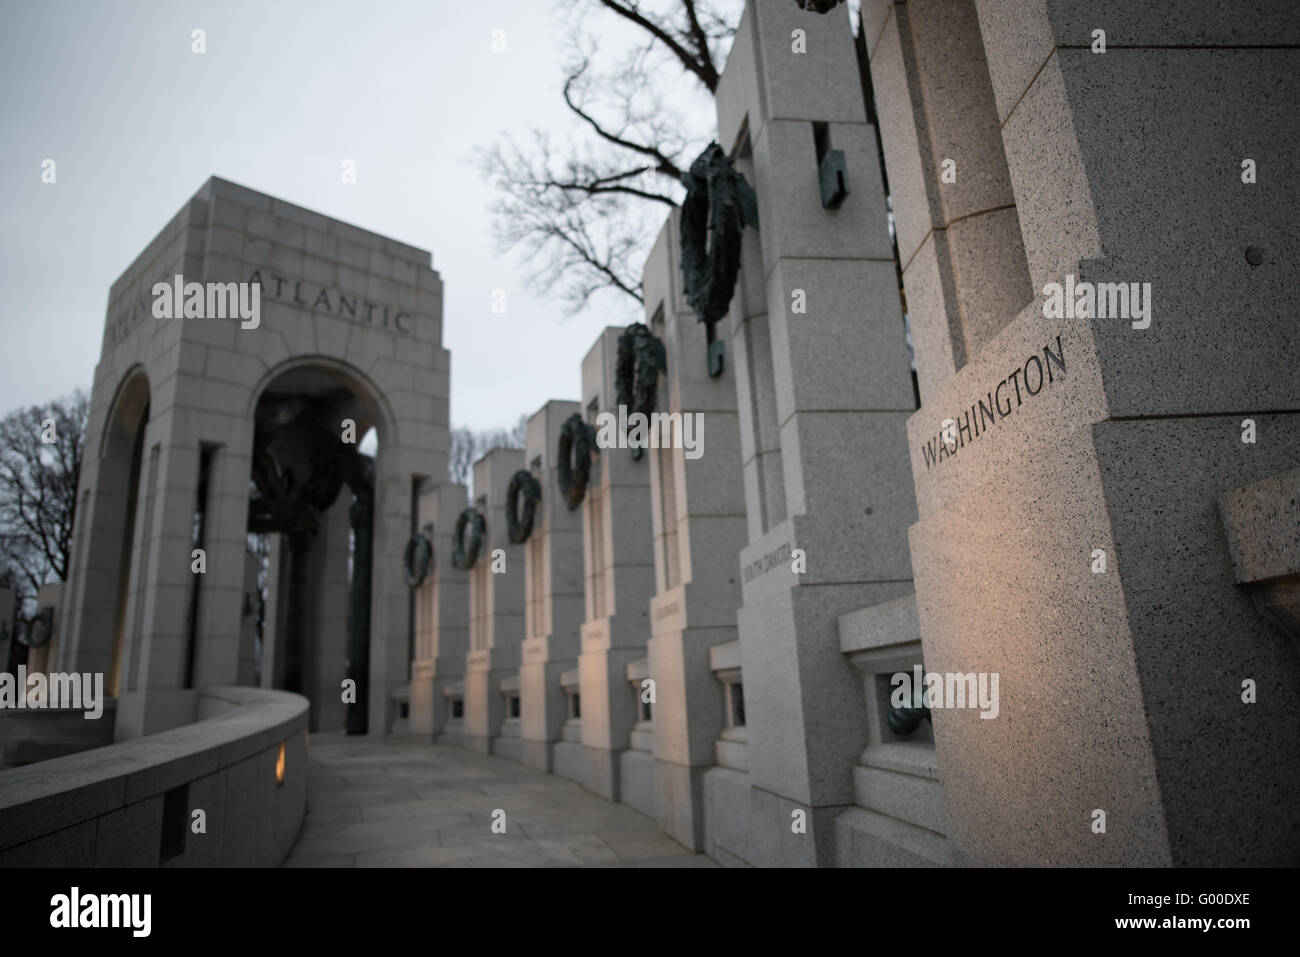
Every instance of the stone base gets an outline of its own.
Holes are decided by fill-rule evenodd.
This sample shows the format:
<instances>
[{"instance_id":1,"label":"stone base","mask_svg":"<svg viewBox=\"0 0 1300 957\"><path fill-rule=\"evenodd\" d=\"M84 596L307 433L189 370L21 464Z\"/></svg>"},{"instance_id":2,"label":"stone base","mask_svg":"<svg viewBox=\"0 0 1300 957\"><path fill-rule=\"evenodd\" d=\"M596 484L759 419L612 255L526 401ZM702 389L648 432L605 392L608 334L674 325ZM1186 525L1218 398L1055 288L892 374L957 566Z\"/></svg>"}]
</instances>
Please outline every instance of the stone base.
<instances>
[{"instance_id":1,"label":"stone base","mask_svg":"<svg viewBox=\"0 0 1300 957\"><path fill-rule=\"evenodd\" d=\"M751 830L751 788L748 774L728 768L714 767L703 773L704 811L704 853L724 864L750 864L753 853Z\"/></svg>"},{"instance_id":2,"label":"stone base","mask_svg":"<svg viewBox=\"0 0 1300 957\"><path fill-rule=\"evenodd\" d=\"M557 742L519 739L518 744L518 761L528 767L548 773L554 770L554 749Z\"/></svg>"},{"instance_id":3,"label":"stone base","mask_svg":"<svg viewBox=\"0 0 1300 957\"><path fill-rule=\"evenodd\" d=\"M519 669L520 714L520 736L523 743L521 761L527 766L549 773L553 767L553 750L555 743L561 739L561 729L566 719L567 703L562 684L562 674L574 667L577 662L570 660L542 660L522 663ZM534 652L546 653L548 639L529 639L525 644L525 657Z\"/></svg>"},{"instance_id":4,"label":"stone base","mask_svg":"<svg viewBox=\"0 0 1300 957\"><path fill-rule=\"evenodd\" d=\"M896 820L856 806L842 813L835 819L836 867L932 867L953 865L951 846L945 838L931 831Z\"/></svg>"},{"instance_id":5,"label":"stone base","mask_svg":"<svg viewBox=\"0 0 1300 957\"><path fill-rule=\"evenodd\" d=\"M585 760L582 746L568 741L562 741L554 744L552 752L553 772L581 784L584 783Z\"/></svg>"},{"instance_id":6,"label":"stone base","mask_svg":"<svg viewBox=\"0 0 1300 957\"><path fill-rule=\"evenodd\" d=\"M493 754L508 758L517 761L522 761L521 741L516 737L503 736L492 740L491 746Z\"/></svg>"},{"instance_id":7,"label":"stone base","mask_svg":"<svg viewBox=\"0 0 1300 957\"><path fill-rule=\"evenodd\" d=\"M432 661L417 661L412 663L412 675L409 683L407 733L412 736L432 741L434 733L434 669Z\"/></svg>"},{"instance_id":8,"label":"stone base","mask_svg":"<svg viewBox=\"0 0 1300 957\"><path fill-rule=\"evenodd\" d=\"M436 739L436 743L464 747L464 720L448 720L443 729Z\"/></svg>"},{"instance_id":9,"label":"stone base","mask_svg":"<svg viewBox=\"0 0 1300 957\"><path fill-rule=\"evenodd\" d=\"M636 750L626 750L619 755L619 800L646 815L653 818L656 812L655 762L651 752Z\"/></svg>"},{"instance_id":10,"label":"stone base","mask_svg":"<svg viewBox=\"0 0 1300 957\"><path fill-rule=\"evenodd\" d=\"M602 748L583 746L583 753L584 768L582 782L587 789L608 800L615 801L620 800L620 755L624 752Z\"/></svg>"},{"instance_id":11,"label":"stone base","mask_svg":"<svg viewBox=\"0 0 1300 957\"><path fill-rule=\"evenodd\" d=\"M832 866L837 862L836 819L846 810L840 806L813 808L753 786L750 775L730 768L715 767L703 770L703 819L704 837L701 850L722 864L767 867L805 867ZM794 829L800 819L802 823L800 832ZM796 819L795 811L803 811Z\"/></svg>"},{"instance_id":12,"label":"stone base","mask_svg":"<svg viewBox=\"0 0 1300 957\"><path fill-rule=\"evenodd\" d=\"M468 670L464 678L464 712L467 736L479 740L487 741L501 735L501 727L506 715L505 701L500 691L501 682L513 674L514 669L485 669L481 670Z\"/></svg>"},{"instance_id":13,"label":"stone base","mask_svg":"<svg viewBox=\"0 0 1300 957\"><path fill-rule=\"evenodd\" d=\"M608 800L618 800L618 755L627 747L629 731L637 723L638 695L627 679L628 664L647 657L645 646L609 648L588 637L584 639L584 650L579 656L581 700L585 717L583 743L588 753L585 787ZM595 623L606 635L614 629L616 618L611 617Z\"/></svg>"},{"instance_id":14,"label":"stone base","mask_svg":"<svg viewBox=\"0 0 1300 957\"><path fill-rule=\"evenodd\" d=\"M704 846L703 803L703 775L711 768L703 766L686 766L655 758L655 774L656 800L654 817L660 828L677 842L694 851L702 851Z\"/></svg>"}]
</instances>

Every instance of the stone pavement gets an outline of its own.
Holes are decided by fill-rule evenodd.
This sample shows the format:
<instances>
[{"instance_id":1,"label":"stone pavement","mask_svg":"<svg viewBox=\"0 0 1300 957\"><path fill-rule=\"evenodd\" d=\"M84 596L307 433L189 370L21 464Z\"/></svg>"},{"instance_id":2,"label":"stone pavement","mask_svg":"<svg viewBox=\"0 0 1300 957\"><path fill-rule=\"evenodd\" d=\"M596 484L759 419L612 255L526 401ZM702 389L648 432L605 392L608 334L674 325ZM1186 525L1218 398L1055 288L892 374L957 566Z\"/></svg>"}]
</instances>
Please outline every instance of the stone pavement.
<instances>
[{"instance_id":1,"label":"stone pavement","mask_svg":"<svg viewBox=\"0 0 1300 957\"><path fill-rule=\"evenodd\" d=\"M506 758L482 755L447 745L431 745L401 738L375 740L334 733L310 736L307 812L302 831L284 867L386 867L715 866L709 858L688 851L659 831L654 822L632 808L602 799L567 779L534 771ZM493 834L491 824L496 808L506 811L506 834Z\"/></svg>"}]
</instances>

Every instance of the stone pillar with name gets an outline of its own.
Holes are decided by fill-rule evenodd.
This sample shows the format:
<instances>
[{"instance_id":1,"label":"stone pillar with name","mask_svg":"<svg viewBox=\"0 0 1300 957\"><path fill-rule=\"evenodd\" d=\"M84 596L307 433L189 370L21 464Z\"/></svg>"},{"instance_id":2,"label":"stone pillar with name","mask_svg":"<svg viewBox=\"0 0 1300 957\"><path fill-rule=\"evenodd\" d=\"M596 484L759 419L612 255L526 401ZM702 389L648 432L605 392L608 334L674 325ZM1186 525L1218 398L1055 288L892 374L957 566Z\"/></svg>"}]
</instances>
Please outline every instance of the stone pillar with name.
<instances>
[{"instance_id":1,"label":"stone pillar with name","mask_svg":"<svg viewBox=\"0 0 1300 957\"><path fill-rule=\"evenodd\" d=\"M760 226L743 231L741 278L729 312L729 359L735 363L749 541L740 554L743 599L738 621L749 773L748 834L733 824L728 852L759 867L834 864L835 818L854 801L852 770L866 739L867 718L862 683L838 649L837 616L905 594L912 588L905 530L915 517L906 452L905 421L915 408L874 128L867 123L852 35L843 6L823 16L791 4L754 0L746 6L717 96L719 140L755 188ZM847 194L834 195L818 172L838 162Z\"/></svg>"},{"instance_id":2,"label":"stone pillar with name","mask_svg":"<svg viewBox=\"0 0 1300 957\"><path fill-rule=\"evenodd\" d=\"M497 744L506 715L506 699L501 692L501 682L517 677L524 630L524 547L508 541L504 508L510 477L524 466L523 450L498 448L487 453L473 464L474 507L484 517L486 528L479 554L469 572L469 651L466 659L464 746L479 753L498 753ZM455 518L448 529L455 530ZM499 553L499 565L492 557Z\"/></svg>"},{"instance_id":3,"label":"stone pillar with name","mask_svg":"<svg viewBox=\"0 0 1300 957\"><path fill-rule=\"evenodd\" d=\"M580 409L578 402L551 400L529 419L526 431L525 467L539 483L542 497L536 507L531 533L525 543L525 639L522 646L519 676L521 762L544 772L553 770L554 748L565 720L567 701L560 677L567 670L576 668L584 606L581 515L568 509L559 488L557 448L564 420ZM523 519L523 497L520 493L517 514Z\"/></svg>"},{"instance_id":4,"label":"stone pillar with name","mask_svg":"<svg viewBox=\"0 0 1300 957\"><path fill-rule=\"evenodd\" d=\"M412 734L426 740L436 740L443 732L449 717L445 691L447 685L464 680L469 633L469 574L451 564L453 534L458 516L467 507L467 492L464 485L446 483L422 488L418 498L417 532L426 536L432 545L432 554L425 579L415 589L415 655L412 662L409 698L409 727Z\"/></svg>"},{"instance_id":5,"label":"stone pillar with name","mask_svg":"<svg viewBox=\"0 0 1300 957\"><path fill-rule=\"evenodd\" d=\"M646 315L651 331L664 342L668 369L661 381L656 408L692 419L694 448L652 448L648 452L656 591L650 601L651 632L645 674L652 683L653 773L646 773L644 752L630 750L622 757L623 800L638 807L652 807L659 826L678 842L696 851L704 847L704 773L714 764L714 745L723 726L723 691L710 669L710 648L736 640L735 612L741 597L736 557L746 538L736 394L730 375L709 377L707 333L685 300L681 282L679 212L673 211L658 235L644 269ZM654 793L642 794L648 781Z\"/></svg>"},{"instance_id":6,"label":"stone pillar with name","mask_svg":"<svg viewBox=\"0 0 1300 957\"><path fill-rule=\"evenodd\" d=\"M631 448L602 448L592 461L589 485L580 506L583 524L586 611L579 662L584 786L605 798L618 800L620 761L639 711L637 697L627 678L628 664L646 657L646 643L650 633L648 602L655 589L649 487L649 464L644 455L634 460ZM606 328L584 358L582 366L582 397L588 423L595 426L601 413L619 417L616 371L623 327Z\"/></svg>"},{"instance_id":7,"label":"stone pillar with name","mask_svg":"<svg viewBox=\"0 0 1300 957\"><path fill-rule=\"evenodd\" d=\"M1004 271L907 269L906 298L932 328L916 339L922 406L907 424L919 519L909 533L926 670L960 674L1000 672L998 717L967 708L935 709L933 726L955 859L976 865L1163 866L1279 865L1300 857L1300 654L1294 622L1256 599L1300 573L1294 470L1300 461L1300 345L1290 304L1300 268L1295 226L1300 210L1293 175L1300 119L1287 105L1300 97L1300 20L1285 3L1142 5L984 0L938 4L914 1L863 5L900 248L923 247L940 209L982 208L994 183L1018 220L1029 284ZM999 135L1006 166L991 149L947 180L930 133L964 122L976 140ZM965 117L952 118L948 79L957 75L973 98Z\"/></svg>"}]
</instances>

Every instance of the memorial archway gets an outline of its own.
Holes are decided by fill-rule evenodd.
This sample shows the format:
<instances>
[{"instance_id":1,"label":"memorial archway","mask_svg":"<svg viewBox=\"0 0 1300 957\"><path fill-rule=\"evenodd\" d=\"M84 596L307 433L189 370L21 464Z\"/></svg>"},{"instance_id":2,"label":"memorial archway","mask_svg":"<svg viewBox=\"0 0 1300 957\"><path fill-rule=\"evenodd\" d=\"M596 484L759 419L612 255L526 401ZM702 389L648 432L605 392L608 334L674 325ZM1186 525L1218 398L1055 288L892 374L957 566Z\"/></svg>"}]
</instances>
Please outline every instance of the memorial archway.
<instances>
[{"instance_id":1,"label":"memorial archway","mask_svg":"<svg viewBox=\"0 0 1300 957\"><path fill-rule=\"evenodd\" d=\"M353 735L367 732L374 540L376 459L360 451L361 440L373 427L382 450L387 431L382 404L359 372L335 361L304 360L274 373L257 395L249 491L248 532L271 537L265 613L262 635L261 684L307 695L312 700L311 729L325 731L345 728Z\"/></svg>"}]
</instances>

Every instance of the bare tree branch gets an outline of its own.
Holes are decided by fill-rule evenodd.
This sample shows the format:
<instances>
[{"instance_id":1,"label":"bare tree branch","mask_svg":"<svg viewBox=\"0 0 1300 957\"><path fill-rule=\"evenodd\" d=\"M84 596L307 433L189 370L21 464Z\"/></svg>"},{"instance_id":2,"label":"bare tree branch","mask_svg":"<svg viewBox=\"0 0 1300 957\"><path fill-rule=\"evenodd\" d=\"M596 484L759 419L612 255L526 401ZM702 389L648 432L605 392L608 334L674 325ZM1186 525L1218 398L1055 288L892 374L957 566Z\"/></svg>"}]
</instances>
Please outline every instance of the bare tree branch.
<instances>
[{"instance_id":1,"label":"bare tree branch","mask_svg":"<svg viewBox=\"0 0 1300 957\"><path fill-rule=\"evenodd\" d=\"M557 151L546 134L534 129L528 149L522 148L508 135L476 154L476 164L498 194L492 207L494 233L501 251L516 249L531 271L526 282L539 292L557 292L571 311L578 311L602 290L615 291L624 302L642 305L641 268L662 218L662 207L675 208L681 198L684 167L705 143L712 124L710 112L685 113L683 99L716 89L724 43L734 35L742 4L735 0L581 0L556 7L575 17L561 95L578 131ZM586 14L610 13L622 21L612 32L616 37L640 30L641 40L610 48L608 23L599 38L584 24Z\"/></svg>"},{"instance_id":2,"label":"bare tree branch","mask_svg":"<svg viewBox=\"0 0 1300 957\"><path fill-rule=\"evenodd\" d=\"M708 44L701 31L700 40L703 44L703 58L698 48L693 51L689 50L664 27L641 14L638 3L633 0L622 4L614 0L600 0L603 6L647 31L660 42L678 59L686 70L696 76L712 94L716 91L719 75L708 54ZM693 26L698 27L693 0L682 0Z\"/></svg>"},{"instance_id":3,"label":"bare tree branch","mask_svg":"<svg viewBox=\"0 0 1300 957\"><path fill-rule=\"evenodd\" d=\"M602 138L620 147L648 156L656 161L658 170L680 178L681 171L674 162L656 147L639 144L605 130L591 115L575 104L571 96L572 86L586 71L588 63L584 62L576 72L571 72L563 88L563 97L570 110L590 125L594 132Z\"/></svg>"}]
</instances>

